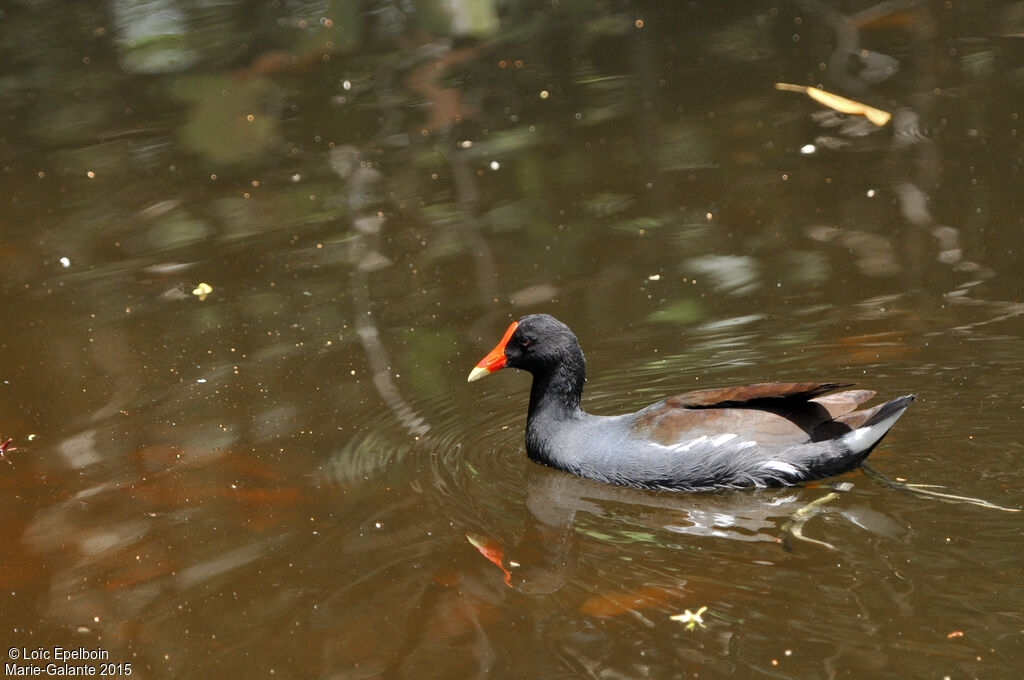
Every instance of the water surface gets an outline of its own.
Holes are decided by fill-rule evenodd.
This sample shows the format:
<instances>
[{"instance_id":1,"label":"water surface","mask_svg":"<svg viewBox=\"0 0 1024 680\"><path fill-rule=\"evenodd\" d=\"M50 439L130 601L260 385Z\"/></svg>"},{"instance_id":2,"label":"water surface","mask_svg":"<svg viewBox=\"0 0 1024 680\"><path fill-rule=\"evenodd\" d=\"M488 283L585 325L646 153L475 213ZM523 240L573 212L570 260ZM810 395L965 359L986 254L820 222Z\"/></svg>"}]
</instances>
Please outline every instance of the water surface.
<instances>
[{"instance_id":1,"label":"water surface","mask_svg":"<svg viewBox=\"0 0 1024 680\"><path fill-rule=\"evenodd\" d=\"M0 342L0 433L15 440L0 464L4 648L100 648L139 677L432 678L519 677L1017 678L1024 663L1021 514L911 494L858 472L799 488L686 495L608 487L533 464L522 450L529 377L509 370L468 386L464 378L515 317L543 310L570 324L586 351L589 375L583 406L596 414L626 412L688 389L773 380L855 381L887 398L914 392L919 398L870 460L884 476L1013 509L1023 507L1021 179L1022 56L1019 3L891 3L858 9L833 3L434 3L107 2L21 3L3 10L0 257L6 322ZM777 81L817 86L894 114L884 128L773 87ZM789 531L794 514L830 493L834 480L853 484L803 523L804 542ZM705 607L699 626L670 618Z\"/></svg>"}]
</instances>

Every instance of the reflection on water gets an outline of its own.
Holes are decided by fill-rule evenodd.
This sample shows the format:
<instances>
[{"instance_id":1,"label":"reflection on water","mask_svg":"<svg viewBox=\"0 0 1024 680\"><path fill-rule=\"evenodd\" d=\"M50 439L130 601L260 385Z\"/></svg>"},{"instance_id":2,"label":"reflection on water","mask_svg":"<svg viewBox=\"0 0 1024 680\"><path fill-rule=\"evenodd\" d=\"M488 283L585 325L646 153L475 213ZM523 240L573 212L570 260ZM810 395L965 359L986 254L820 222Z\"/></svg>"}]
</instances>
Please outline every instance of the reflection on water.
<instances>
[{"instance_id":1,"label":"reflection on water","mask_svg":"<svg viewBox=\"0 0 1024 680\"><path fill-rule=\"evenodd\" d=\"M903 494L855 471L841 479L854 485L803 523L803 534L828 545L786 539L789 519L831 487L685 495L609 487L532 464L522 448L529 378L511 371L468 391L464 375L512 318L545 310L573 326L588 357L587 410L619 414L693 388L771 380L843 380L921 398L870 460L884 475L1020 508L1021 268L1017 237L1020 188L1018 3L973 6L883 3L855 10L832 3L530 6L514 2L296 2L262 5L116 0L80 3L59 14L44 2L3 7L0 257L6 311L0 363L0 433L15 440L0 463L1 567L9 647L101 647L141 677L222 677L254 672L286 677L880 677L911 669L923 677L1015 677L1020 655L1019 515ZM893 115L886 127L773 88L774 82L810 83ZM702 628L670 618L705 606Z\"/></svg>"}]
</instances>

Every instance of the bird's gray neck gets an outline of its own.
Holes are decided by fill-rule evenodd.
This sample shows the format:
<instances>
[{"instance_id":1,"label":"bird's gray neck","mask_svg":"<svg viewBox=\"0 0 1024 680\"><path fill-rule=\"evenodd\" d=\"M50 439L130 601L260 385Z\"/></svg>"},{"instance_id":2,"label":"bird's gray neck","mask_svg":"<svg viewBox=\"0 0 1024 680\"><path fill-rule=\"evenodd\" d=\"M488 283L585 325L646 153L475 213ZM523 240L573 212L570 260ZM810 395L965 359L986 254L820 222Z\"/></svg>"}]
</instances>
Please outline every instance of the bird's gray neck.
<instances>
[{"instance_id":1,"label":"bird's gray neck","mask_svg":"<svg viewBox=\"0 0 1024 680\"><path fill-rule=\"evenodd\" d=\"M561 362L550 371L534 375L531 389L528 418L542 413L557 419L573 417L580 411L580 401L585 380L585 363L581 352Z\"/></svg>"},{"instance_id":2,"label":"bird's gray neck","mask_svg":"<svg viewBox=\"0 0 1024 680\"><path fill-rule=\"evenodd\" d=\"M526 430L526 446L528 454L535 460L560 467L554 460L558 458L557 443L562 426L571 421L583 418L586 414L579 408L585 377L583 357L581 353L564 362L548 373L534 375L531 391Z\"/></svg>"}]
</instances>

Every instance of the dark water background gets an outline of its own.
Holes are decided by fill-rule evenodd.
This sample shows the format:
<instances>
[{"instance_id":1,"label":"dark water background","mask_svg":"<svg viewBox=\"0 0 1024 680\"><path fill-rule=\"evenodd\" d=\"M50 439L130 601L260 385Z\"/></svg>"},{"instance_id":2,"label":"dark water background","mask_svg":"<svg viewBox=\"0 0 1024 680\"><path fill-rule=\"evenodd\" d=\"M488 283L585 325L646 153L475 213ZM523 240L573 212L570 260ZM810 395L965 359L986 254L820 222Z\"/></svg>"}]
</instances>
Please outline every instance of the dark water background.
<instances>
[{"instance_id":1,"label":"dark water background","mask_svg":"<svg viewBox=\"0 0 1024 680\"><path fill-rule=\"evenodd\" d=\"M496 0L205 2L193 0L17 1L0 6L0 257L4 324L0 338L0 433L15 440L0 467L0 641L4 649L102 648L139 678L1019 678L1024 664L1024 517L1012 512L909 494L855 471L842 478L854 486L805 521L802 542L786 526L797 511L829 493L829 486L693 495L636 491L595 484L529 463L521 445L529 376L508 371L468 386L465 375L515 317L542 310L562 318L582 340L590 374L584 407L599 414L632 410L685 389L771 380L856 381L887 398L914 391L920 397L870 460L885 475L1014 509L1023 506L1024 244L1024 2L537 2ZM884 128L772 87L777 81L813 85L895 114ZM702 628L669 618L705 606Z\"/></svg>"}]
</instances>

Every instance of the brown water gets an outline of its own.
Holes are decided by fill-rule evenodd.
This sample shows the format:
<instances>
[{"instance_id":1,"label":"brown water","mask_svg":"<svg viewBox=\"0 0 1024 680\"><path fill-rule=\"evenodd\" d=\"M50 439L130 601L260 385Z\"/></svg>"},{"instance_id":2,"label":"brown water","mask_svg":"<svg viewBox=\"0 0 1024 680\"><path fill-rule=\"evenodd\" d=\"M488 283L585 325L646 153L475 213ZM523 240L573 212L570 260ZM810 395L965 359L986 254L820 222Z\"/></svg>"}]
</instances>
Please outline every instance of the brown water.
<instances>
[{"instance_id":1,"label":"brown water","mask_svg":"<svg viewBox=\"0 0 1024 680\"><path fill-rule=\"evenodd\" d=\"M920 397L870 460L883 475L1011 509L1024 507L1022 236L1024 60L1020 3L884 3L873 8L823 3L492 3L217 3L116 1L17 4L1 10L0 249L5 324L0 341L0 433L15 440L0 467L0 616L5 664L44 665L57 647L105 651L108 673L144 678L270 677L289 678L1018 678L1024 662L1024 516L893 488L859 471L842 477L854 487L823 504L830 482L789 489L684 495L607 487L530 463L521 444L529 376L509 371L467 386L466 375L514 317L545 310L568 323L582 341L590 373L584 407L596 413L625 412L690 388L772 380L856 381L888 398L913 391ZM777 81L816 85L896 115L883 129L772 86ZM705 607L699 626L669 618Z\"/></svg>"}]
</instances>

